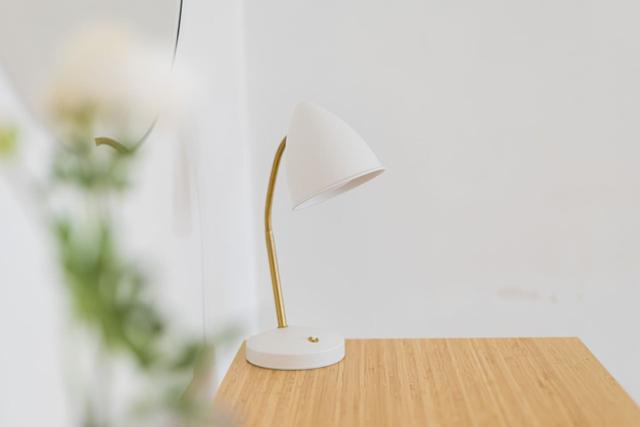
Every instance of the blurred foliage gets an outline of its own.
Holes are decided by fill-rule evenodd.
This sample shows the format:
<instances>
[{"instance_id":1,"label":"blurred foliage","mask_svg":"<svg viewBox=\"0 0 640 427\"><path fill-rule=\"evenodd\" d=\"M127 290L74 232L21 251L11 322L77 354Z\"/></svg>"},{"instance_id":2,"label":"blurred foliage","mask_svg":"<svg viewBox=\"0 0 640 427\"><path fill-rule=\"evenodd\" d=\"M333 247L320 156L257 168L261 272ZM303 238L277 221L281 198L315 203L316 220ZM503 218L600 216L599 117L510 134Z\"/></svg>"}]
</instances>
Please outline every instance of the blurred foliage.
<instances>
[{"instance_id":1,"label":"blurred foliage","mask_svg":"<svg viewBox=\"0 0 640 427\"><path fill-rule=\"evenodd\" d=\"M17 144L17 139L18 133L16 127L12 125L8 125L2 126L0 123L0 158L5 157L9 157L15 152Z\"/></svg>"},{"instance_id":2,"label":"blurred foliage","mask_svg":"<svg viewBox=\"0 0 640 427\"><path fill-rule=\"evenodd\" d=\"M176 334L153 298L153 286L138 261L126 253L119 238L117 217L112 214L111 202L115 196L124 192L131 186L131 175L139 150L125 148L127 144L104 138L93 140L90 115L77 122L71 140L57 145L48 179L46 194L38 193L40 198L51 199L58 193L73 193L73 202L63 208L48 209L45 215L51 232L73 315L85 329L98 338L102 351L107 357L128 359L133 362L151 390L132 404L131 416L136 420L111 420L103 415L110 412L95 406L102 404L87 397L82 418L82 427L103 427L127 425L148 425L160 412L176 422L169 425L207 426L213 423L211 403L205 390L213 362L213 343L219 344L237 333L232 329L226 329L220 336L211 338L208 345L200 338L184 338L184 334ZM0 131L0 154L10 154L15 148L17 136L15 127ZM166 418L160 424L167 425Z\"/></svg>"}]
</instances>

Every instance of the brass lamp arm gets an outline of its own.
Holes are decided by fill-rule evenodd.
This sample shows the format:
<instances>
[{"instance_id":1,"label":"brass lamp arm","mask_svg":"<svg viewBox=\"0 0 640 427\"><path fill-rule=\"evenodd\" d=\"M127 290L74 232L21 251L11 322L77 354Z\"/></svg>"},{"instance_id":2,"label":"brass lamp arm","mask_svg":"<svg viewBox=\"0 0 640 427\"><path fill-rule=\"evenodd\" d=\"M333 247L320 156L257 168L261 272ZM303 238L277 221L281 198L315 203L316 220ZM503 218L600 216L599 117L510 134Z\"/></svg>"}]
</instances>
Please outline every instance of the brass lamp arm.
<instances>
[{"instance_id":1,"label":"brass lamp arm","mask_svg":"<svg viewBox=\"0 0 640 427\"><path fill-rule=\"evenodd\" d=\"M286 328L287 326L283 299L282 295L278 265L275 247L275 242L271 222L271 214L273 198L280 162L286 146L286 135L278 147L274 158L268 185L265 207L265 233L268 257L277 318L278 328Z\"/></svg>"}]
</instances>

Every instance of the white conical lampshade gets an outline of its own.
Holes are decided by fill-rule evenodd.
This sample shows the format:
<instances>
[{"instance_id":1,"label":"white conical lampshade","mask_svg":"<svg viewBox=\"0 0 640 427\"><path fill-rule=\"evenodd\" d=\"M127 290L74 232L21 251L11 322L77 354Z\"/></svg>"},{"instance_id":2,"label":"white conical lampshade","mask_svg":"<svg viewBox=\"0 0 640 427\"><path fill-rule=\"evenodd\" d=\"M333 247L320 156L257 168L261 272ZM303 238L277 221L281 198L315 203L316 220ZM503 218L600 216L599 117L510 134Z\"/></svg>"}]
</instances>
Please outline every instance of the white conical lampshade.
<instances>
[{"instance_id":1,"label":"white conical lampshade","mask_svg":"<svg viewBox=\"0 0 640 427\"><path fill-rule=\"evenodd\" d=\"M316 105L303 103L295 107L287 137L287 176L294 209L298 209L316 204L363 184L380 174L385 170L377 157L360 136L340 118Z\"/></svg>"}]
</instances>

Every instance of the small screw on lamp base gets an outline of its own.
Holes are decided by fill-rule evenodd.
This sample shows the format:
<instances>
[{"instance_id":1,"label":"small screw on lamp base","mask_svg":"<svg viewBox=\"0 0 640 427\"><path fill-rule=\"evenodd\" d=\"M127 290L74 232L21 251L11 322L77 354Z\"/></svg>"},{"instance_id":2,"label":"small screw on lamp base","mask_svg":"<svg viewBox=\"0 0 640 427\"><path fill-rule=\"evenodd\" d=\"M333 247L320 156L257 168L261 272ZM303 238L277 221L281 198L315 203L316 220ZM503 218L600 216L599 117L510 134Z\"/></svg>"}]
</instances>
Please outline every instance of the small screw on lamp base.
<instances>
[{"instance_id":1,"label":"small screw on lamp base","mask_svg":"<svg viewBox=\"0 0 640 427\"><path fill-rule=\"evenodd\" d=\"M315 328L294 326L275 329L252 336L246 341L246 358L249 363L261 367L280 370L302 370L320 368L340 362L345 357L345 346L343 337L334 333Z\"/></svg>"}]
</instances>

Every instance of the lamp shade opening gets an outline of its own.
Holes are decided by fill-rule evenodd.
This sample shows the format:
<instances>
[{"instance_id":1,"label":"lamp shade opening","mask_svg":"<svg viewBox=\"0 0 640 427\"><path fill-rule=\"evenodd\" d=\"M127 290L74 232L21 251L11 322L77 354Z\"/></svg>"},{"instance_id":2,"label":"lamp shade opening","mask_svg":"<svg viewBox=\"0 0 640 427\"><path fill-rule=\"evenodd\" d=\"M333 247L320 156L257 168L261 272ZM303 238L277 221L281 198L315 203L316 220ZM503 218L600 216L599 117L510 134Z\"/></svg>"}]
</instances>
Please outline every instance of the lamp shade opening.
<instances>
[{"instance_id":1,"label":"lamp shade opening","mask_svg":"<svg viewBox=\"0 0 640 427\"><path fill-rule=\"evenodd\" d=\"M295 108L287 136L287 177L294 210L303 208L317 204L361 185L381 174L385 169L377 157L357 132L335 115L314 104L302 103Z\"/></svg>"},{"instance_id":2,"label":"lamp shade opening","mask_svg":"<svg viewBox=\"0 0 640 427\"><path fill-rule=\"evenodd\" d=\"M321 203L342 193L346 192L367 182L379 175L385 171L384 166L376 169L366 171L338 182L321 191L317 194L309 198L294 206L292 210L297 210L312 206Z\"/></svg>"}]
</instances>

